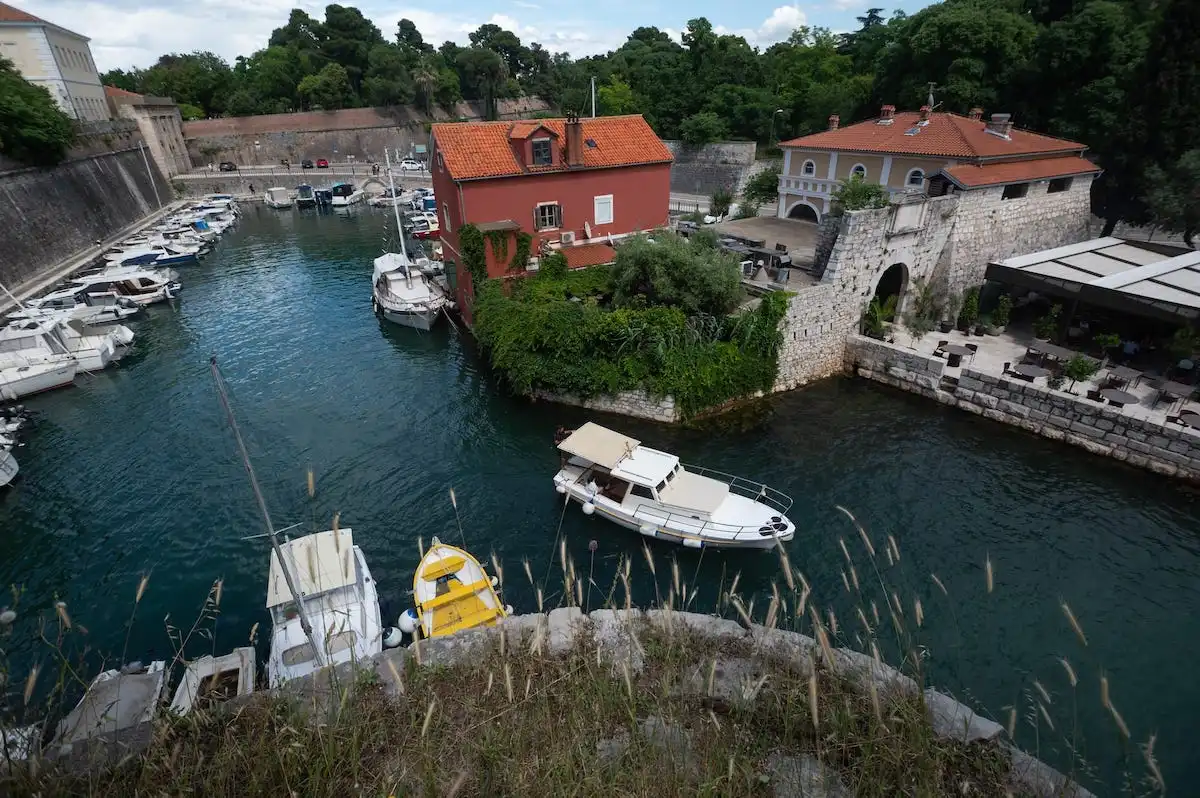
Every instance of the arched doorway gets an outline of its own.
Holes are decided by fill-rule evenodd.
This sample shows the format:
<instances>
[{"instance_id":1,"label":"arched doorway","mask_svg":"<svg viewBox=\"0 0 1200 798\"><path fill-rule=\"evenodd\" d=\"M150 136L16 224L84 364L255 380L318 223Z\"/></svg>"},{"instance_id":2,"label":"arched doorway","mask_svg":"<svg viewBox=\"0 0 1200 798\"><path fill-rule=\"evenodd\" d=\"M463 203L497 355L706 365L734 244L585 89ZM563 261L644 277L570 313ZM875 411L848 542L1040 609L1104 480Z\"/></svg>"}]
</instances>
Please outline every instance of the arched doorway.
<instances>
[{"instance_id":1,"label":"arched doorway","mask_svg":"<svg viewBox=\"0 0 1200 798\"><path fill-rule=\"evenodd\" d=\"M816 223L820 223L820 214L815 207L805 201L801 200L792 205L788 211L788 218Z\"/></svg>"},{"instance_id":2,"label":"arched doorway","mask_svg":"<svg viewBox=\"0 0 1200 798\"><path fill-rule=\"evenodd\" d=\"M863 332L873 337L884 337L884 325L899 320L908 283L908 267L902 263L897 263L888 267L879 277L872 298L864 312L863 321Z\"/></svg>"}]
</instances>

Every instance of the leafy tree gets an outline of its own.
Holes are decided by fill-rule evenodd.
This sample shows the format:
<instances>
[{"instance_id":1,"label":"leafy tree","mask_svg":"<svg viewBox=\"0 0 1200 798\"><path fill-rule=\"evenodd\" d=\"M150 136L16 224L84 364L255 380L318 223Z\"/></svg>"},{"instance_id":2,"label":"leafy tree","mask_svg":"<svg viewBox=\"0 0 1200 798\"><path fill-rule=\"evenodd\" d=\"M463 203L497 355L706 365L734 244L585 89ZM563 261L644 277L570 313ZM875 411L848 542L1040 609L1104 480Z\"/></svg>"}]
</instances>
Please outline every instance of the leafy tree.
<instances>
[{"instance_id":1,"label":"leafy tree","mask_svg":"<svg viewBox=\"0 0 1200 798\"><path fill-rule=\"evenodd\" d=\"M687 315L701 313L716 316L724 315L736 307L743 297L738 259L720 250L667 233L656 234L653 241L640 237L627 242L618 249L612 273L614 307L633 307L645 304L679 307Z\"/></svg>"},{"instance_id":2,"label":"leafy tree","mask_svg":"<svg viewBox=\"0 0 1200 798\"><path fill-rule=\"evenodd\" d=\"M1154 165L1147 173L1147 182L1150 187L1148 194L1148 204L1156 224L1168 231L1181 234L1189 247L1196 249L1194 237L1200 229L1200 149L1193 149L1184 153L1168 171Z\"/></svg>"},{"instance_id":3,"label":"leafy tree","mask_svg":"<svg viewBox=\"0 0 1200 798\"><path fill-rule=\"evenodd\" d=\"M679 127L680 137L685 144L691 147L700 147L711 142L723 140L728 137L728 124L717 114L710 111L704 111L690 116L683 120Z\"/></svg>"},{"instance_id":4,"label":"leafy tree","mask_svg":"<svg viewBox=\"0 0 1200 798\"><path fill-rule=\"evenodd\" d=\"M728 214L730 208L733 201L733 195L730 190L723 188L718 188L711 194L709 202L709 215L716 217L723 217Z\"/></svg>"},{"instance_id":5,"label":"leafy tree","mask_svg":"<svg viewBox=\"0 0 1200 798\"><path fill-rule=\"evenodd\" d=\"M1063 365L1062 374L1071 381L1068 391L1074 388L1076 382L1087 382L1101 368L1100 363L1083 355L1076 355Z\"/></svg>"},{"instance_id":6,"label":"leafy tree","mask_svg":"<svg viewBox=\"0 0 1200 798\"><path fill-rule=\"evenodd\" d=\"M127 71L120 69L113 69L101 74L100 81L104 86L109 86L136 93L138 90L141 76L138 70L134 69Z\"/></svg>"},{"instance_id":7,"label":"leafy tree","mask_svg":"<svg viewBox=\"0 0 1200 798\"><path fill-rule=\"evenodd\" d=\"M74 128L70 118L60 110L48 91L25 80L10 61L0 57L0 152L15 160L37 166L50 166L62 161L75 138Z\"/></svg>"},{"instance_id":8,"label":"leafy tree","mask_svg":"<svg viewBox=\"0 0 1200 798\"><path fill-rule=\"evenodd\" d=\"M415 88L412 75L405 64L405 56L398 46L381 42L372 48L368 57L368 68L363 85L363 97L369 104L381 106L410 104L415 99Z\"/></svg>"},{"instance_id":9,"label":"leafy tree","mask_svg":"<svg viewBox=\"0 0 1200 798\"><path fill-rule=\"evenodd\" d=\"M197 106L185 103L180 103L179 108L181 116L184 121L191 121L205 118L204 110Z\"/></svg>"},{"instance_id":10,"label":"leafy tree","mask_svg":"<svg viewBox=\"0 0 1200 798\"><path fill-rule=\"evenodd\" d=\"M509 75L505 62L501 56L493 50L480 47L471 47L457 52L455 59L455 64L461 77L464 94L483 101L486 119L495 119L497 115L496 100Z\"/></svg>"},{"instance_id":11,"label":"leafy tree","mask_svg":"<svg viewBox=\"0 0 1200 798\"><path fill-rule=\"evenodd\" d=\"M889 202L888 191L878 184L865 181L860 174L854 174L840 186L834 194L834 200L841 209L849 211L886 207Z\"/></svg>"},{"instance_id":12,"label":"leafy tree","mask_svg":"<svg viewBox=\"0 0 1200 798\"><path fill-rule=\"evenodd\" d=\"M347 70L339 64L334 63L328 65L315 75L309 75L302 79L297 87L297 93L306 100L310 107L315 107L325 110L334 110L350 106L354 100L354 90L350 82Z\"/></svg>"},{"instance_id":13,"label":"leafy tree","mask_svg":"<svg viewBox=\"0 0 1200 798\"><path fill-rule=\"evenodd\" d=\"M629 84L622 80L614 73L609 79L608 83L597 88L597 98L600 115L618 115L635 113L637 109L637 101Z\"/></svg>"},{"instance_id":14,"label":"leafy tree","mask_svg":"<svg viewBox=\"0 0 1200 798\"><path fill-rule=\"evenodd\" d=\"M763 204L778 200L780 168L779 162L773 162L766 168L758 172L747 181L743 193L743 198L748 201Z\"/></svg>"},{"instance_id":15,"label":"leafy tree","mask_svg":"<svg viewBox=\"0 0 1200 798\"><path fill-rule=\"evenodd\" d=\"M213 53L199 51L185 54L170 54L160 57L157 63L140 74L137 92L171 98L178 102L200 107L206 115L215 116L225 111L225 101L233 82L232 70L222 58Z\"/></svg>"}]
</instances>

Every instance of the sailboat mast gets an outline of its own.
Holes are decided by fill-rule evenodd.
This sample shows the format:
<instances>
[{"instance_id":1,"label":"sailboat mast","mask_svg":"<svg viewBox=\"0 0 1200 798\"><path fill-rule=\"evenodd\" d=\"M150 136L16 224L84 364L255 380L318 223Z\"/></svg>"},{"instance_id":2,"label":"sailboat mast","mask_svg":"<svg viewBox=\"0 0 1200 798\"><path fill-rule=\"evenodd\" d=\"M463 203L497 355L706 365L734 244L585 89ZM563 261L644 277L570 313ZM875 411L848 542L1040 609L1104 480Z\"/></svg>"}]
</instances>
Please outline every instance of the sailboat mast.
<instances>
[{"instance_id":1,"label":"sailboat mast","mask_svg":"<svg viewBox=\"0 0 1200 798\"><path fill-rule=\"evenodd\" d=\"M410 266L409 259L407 255L405 238L398 207L393 175L390 163L390 155L385 147L385 162L388 174L390 191L393 199L392 204L400 242L401 250L404 262L404 271L407 283L411 286Z\"/></svg>"},{"instance_id":2,"label":"sailboat mast","mask_svg":"<svg viewBox=\"0 0 1200 798\"><path fill-rule=\"evenodd\" d=\"M301 627L311 647L318 666L327 665L324 655L317 645L299 592L295 586L289 565L281 548L251 462L237 423L228 400L223 379L220 373L215 356L210 358L210 365L219 398L235 436L236 442L245 468L274 553L280 564L285 582L296 605Z\"/></svg>"}]
</instances>

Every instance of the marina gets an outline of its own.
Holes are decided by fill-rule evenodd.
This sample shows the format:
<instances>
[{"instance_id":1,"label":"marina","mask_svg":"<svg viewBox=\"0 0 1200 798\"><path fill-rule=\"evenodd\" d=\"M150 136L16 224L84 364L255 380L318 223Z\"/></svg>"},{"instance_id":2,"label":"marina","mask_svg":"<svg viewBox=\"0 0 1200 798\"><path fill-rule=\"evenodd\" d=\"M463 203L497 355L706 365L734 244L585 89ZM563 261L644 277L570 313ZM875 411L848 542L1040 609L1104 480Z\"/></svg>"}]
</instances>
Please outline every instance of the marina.
<instances>
[{"instance_id":1,"label":"marina","mask_svg":"<svg viewBox=\"0 0 1200 798\"><path fill-rule=\"evenodd\" d=\"M115 368L77 378L76 387L24 400L37 419L22 432L20 476L0 495L3 579L23 587L9 656L24 666L41 656L32 632L61 599L88 628L86 660L99 672L101 653L152 662L175 655L159 619L191 623L218 578L224 591L214 629L218 655L244 644L256 623L259 661L268 661L267 551L261 540L242 540L261 525L211 383L207 358L218 354L270 507L281 527L300 523L293 536L328 530L336 512L370 562L385 627L408 609L422 541L459 539L452 487L467 549L484 562L493 551L506 568L503 601L526 613L538 602L519 565L527 559L540 586L555 559L559 533L576 564L593 563L595 583L608 586L623 556L633 560L633 601L648 607L657 600L638 534L565 506L550 480L560 462L553 431L580 428L593 415L579 409L511 398L492 381L469 340L448 324L420 333L373 316L365 283L382 239L395 229L392 210L304 216L254 205L201 263L185 268L186 289L177 302L151 306L136 324L137 343ZM1108 674L1114 700L1132 728L1157 730L1164 771L1179 784L1196 775L1185 742L1193 720L1184 708L1200 699L1187 677L1197 650L1195 580L1200 574L1196 496L1190 488L865 382L835 378L693 427L667 427L631 419L606 423L641 442L703 466L764 480L797 500L786 515L796 528L786 551L820 598L846 619L839 537L851 545L857 533L837 507L848 507L878 541L890 533L898 541L906 589L923 598L930 681L952 692L969 693L999 717L1032 675L1064 688L1056 657L1069 650L1077 669ZM697 593L692 610L710 609L737 572L742 595L769 596L780 566L774 553L691 551L650 541L662 584L672 556ZM1088 647L1078 650L1058 604L1067 600L1088 631ZM1089 736L1089 760L1106 762L1116 755L1111 734ZM127 645L124 631L140 580L149 577ZM1103 729L1098 707L1080 702L1080 724ZM1139 677L1149 670L1175 686L1169 695ZM192 656L211 653L209 642L191 641ZM1042 750L1042 757L1061 766L1068 754ZM986 589L985 562L995 575L994 593ZM314 496L306 490L307 469L314 471Z\"/></svg>"}]
</instances>

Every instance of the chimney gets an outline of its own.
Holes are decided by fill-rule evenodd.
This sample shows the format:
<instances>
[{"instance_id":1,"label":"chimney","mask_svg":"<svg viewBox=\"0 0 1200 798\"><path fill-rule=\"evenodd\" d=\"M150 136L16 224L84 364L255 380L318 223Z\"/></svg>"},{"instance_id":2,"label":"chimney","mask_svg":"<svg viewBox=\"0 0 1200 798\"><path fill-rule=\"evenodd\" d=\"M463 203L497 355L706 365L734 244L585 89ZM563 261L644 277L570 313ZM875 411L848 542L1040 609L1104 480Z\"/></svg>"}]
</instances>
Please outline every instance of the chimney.
<instances>
[{"instance_id":1,"label":"chimney","mask_svg":"<svg viewBox=\"0 0 1200 798\"><path fill-rule=\"evenodd\" d=\"M993 113L990 119L986 124L985 130L989 133L1005 139L1009 139L1013 124L1011 120L1011 114L1005 113Z\"/></svg>"},{"instance_id":2,"label":"chimney","mask_svg":"<svg viewBox=\"0 0 1200 798\"><path fill-rule=\"evenodd\" d=\"M983 109L979 107L974 107L969 110L968 118L973 121L979 121L982 119Z\"/></svg>"},{"instance_id":3,"label":"chimney","mask_svg":"<svg viewBox=\"0 0 1200 798\"><path fill-rule=\"evenodd\" d=\"M577 114L571 113L566 117L565 128L566 163L568 167L577 167L583 165L583 146L582 125Z\"/></svg>"},{"instance_id":4,"label":"chimney","mask_svg":"<svg viewBox=\"0 0 1200 798\"><path fill-rule=\"evenodd\" d=\"M881 125L891 125L894 121L895 106L888 104L882 106L880 116L877 123Z\"/></svg>"},{"instance_id":5,"label":"chimney","mask_svg":"<svg viewBox=\"0 0 1200 798\"><path fill-rule=\"evenodd\" d=\"M929 121L931 113L932 110L930 105L923 105L920 109L920 117L921 121Z\"/></svg>"},{"instance_id":6,"label":"chimney","mask_svg":"<svg viewBox=\"0 0 1200 798\"><path fill-rule=\"evenodd\" d=\"M834 114L829 117L829 130L833 131L838 129L840 122L840 117L838 114Z\"/></svg>"}]
</instances>

